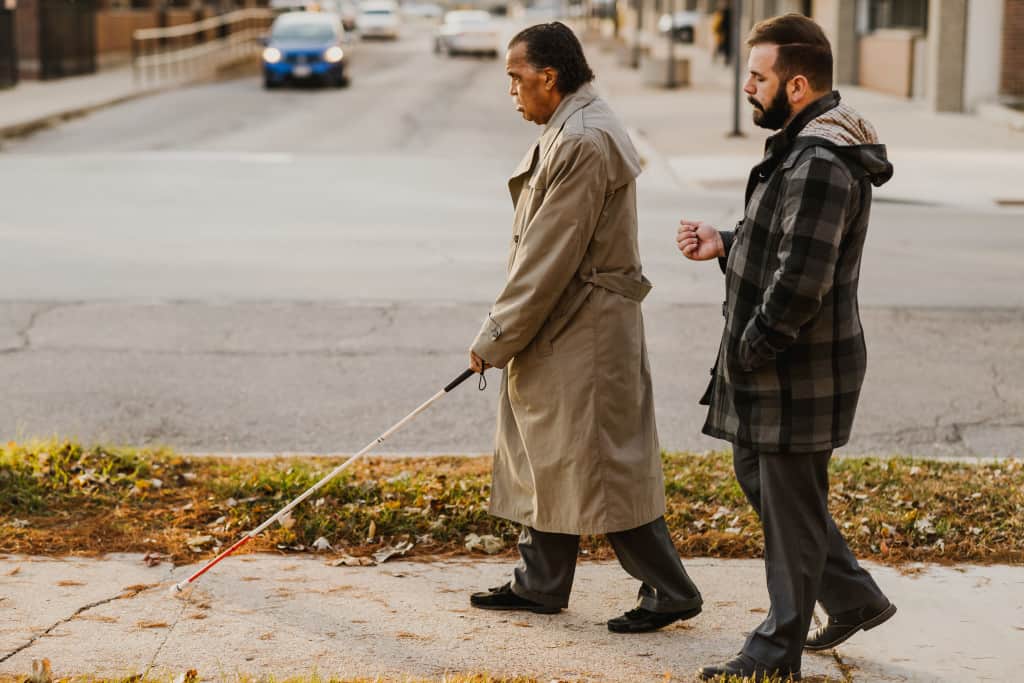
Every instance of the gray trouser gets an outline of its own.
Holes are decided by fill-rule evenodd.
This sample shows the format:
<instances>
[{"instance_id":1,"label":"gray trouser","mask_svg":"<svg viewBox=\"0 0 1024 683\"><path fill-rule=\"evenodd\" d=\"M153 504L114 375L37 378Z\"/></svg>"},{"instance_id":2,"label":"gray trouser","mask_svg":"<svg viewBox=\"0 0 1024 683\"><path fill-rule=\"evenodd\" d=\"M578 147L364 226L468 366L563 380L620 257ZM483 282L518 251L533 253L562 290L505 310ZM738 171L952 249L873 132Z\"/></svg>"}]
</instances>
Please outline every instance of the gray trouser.
<instances>
[{"instance_id":1,"label":"gray trouser","mask_svg":"<svg viewBox=\"0 0 1024 683\"><path fill-rule=\"evenodd\" d=\"M743 648L745 654L768 666L789 666L798 669L816 601L820 602L827 613L833 614L864 607L883 607L889 602L873 579L856 561L828 511L828 465L832 451L809 454L765 454L734 445L734 468L740 487L760 517L764 534L766 575L771 608L767 617L749 636Z\"/></svg>"},{"instance_id":2,"label":"gray trouser","mask_svg":"<svg viewBox=\"0 0 1024 683\"><path fill-rule=\"evenodd\" d=\"M697 588L686 572L671 540L665 521L662 517L638 528L606 534L621 565L632 576L641 581L638 597L638 606L653 612L681 612L701 607L702 599ZM538 531L524 526L521 533L518 546L521 558L513 572L512 591L518 596L547 606L563 608L567 606L573 582L579 546L579 536Z\"/></svg>"}]
</instances>

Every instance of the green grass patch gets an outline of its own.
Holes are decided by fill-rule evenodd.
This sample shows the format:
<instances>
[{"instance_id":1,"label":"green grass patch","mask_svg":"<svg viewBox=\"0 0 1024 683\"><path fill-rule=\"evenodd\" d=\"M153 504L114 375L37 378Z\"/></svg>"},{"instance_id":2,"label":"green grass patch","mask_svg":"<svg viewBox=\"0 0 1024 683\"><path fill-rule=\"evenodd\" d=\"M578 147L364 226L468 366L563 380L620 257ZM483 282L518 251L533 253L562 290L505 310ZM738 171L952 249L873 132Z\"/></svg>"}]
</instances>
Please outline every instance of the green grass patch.
<instances>
[{"instance_id":1,"label":"green grass patch","mask_svg":"<svg viewBox=\"0 0 1024 683\"><path fill-rule=\"evenodd\" d=\"M100 554L106 552L148 552L164 554L179 562L203 559L263 521L341 462L325 458L247 460L184 458L167 449L123 449L56 441L40 441L0 446L0 552L36 554ZM901 459L839 459L832 461L830 509L856 555L893 563L912 562L1024 562L1024 464L1012 461L980 465ZM464 545L468 534L494 535L512 552L519 527L489 515L490 458L428 458L360 461L295 510L290 524L271 528L251 545L257 550L310 551L317 538L327 538L336 553L364 556L401 541L414 544L409 556L469 554ZM735 482L728 453L701 455L678 453L664 456L669 528L682 555L729 558L761 556L762 539L759 523ZM611 551L601 537L584 539L583 549L593 557L608 557Z\"/></svg>"}]
</instances>

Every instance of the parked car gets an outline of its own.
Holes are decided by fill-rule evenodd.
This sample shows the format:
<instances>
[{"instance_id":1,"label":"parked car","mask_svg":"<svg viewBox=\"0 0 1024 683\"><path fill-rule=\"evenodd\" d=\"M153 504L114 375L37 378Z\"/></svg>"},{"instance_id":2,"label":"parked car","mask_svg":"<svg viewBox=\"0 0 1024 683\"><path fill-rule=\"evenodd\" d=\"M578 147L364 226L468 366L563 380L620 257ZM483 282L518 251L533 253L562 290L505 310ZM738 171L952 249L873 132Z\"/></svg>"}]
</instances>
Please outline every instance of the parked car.
<instances>
[{"instance_id":1,"label":"parked car","mask_svg":"<svg viewBox=\"0 0 1024 683\"><path fill-rule=\"evenodd\" d=\"M386 38L399 39L401 21L398 7L396 3L389 0L374 0L362 3L357 21L358 28L363 38Z\"/></svg>"},{"instance_id":2,"label":"parked car","mask_svg":"<svg viewBox=\"0 0 1024 683\"><path fill-rule=\"evenodd\" d=\"M403 5L401 11L403 16L407 18L434 20L441 18L444 13L444 9L435 3L427 2L417 2Z\"/></svg>"},{"instance_id":3,"label":"parked car","mask_svg":"<svg viewBox=\"0 0 1024 683\"><path fill-rule=\"evenodd\" d=\"M489 55L497 58L500 49L499 32L495 21L487 11L477 10L458 10L446 13L443 24L439 28L435 39L434 52L451 55L472 53Z\"/></svg>"},{"instance_id":4,"label":"parked car","mask_svg":"<svg viewBox=\"0 0 1024 683\"><path fill-rule=\"evenodd\" d=\"M269 89L289 82L318 81L340 87L349 83L347 46L344 29L338 16L334 14L315 12L288 12L277 17L271 27L270 35L262 54L265 87Z\"/></svg>"},{"instance_id":5,"label":"parked car","mask_svg":"<svg viewBox=\"0 0 1024 683\"><path fill-rule=\"evenodd\" d=\"M658 25L659 32L664 34L671 32L675 42L686 44L693 44L695 39L695 34L696 28L700 21L700 14L695 12L681 11L670 15L665 13L659 18Z\"/></svg>"}]
</instances>

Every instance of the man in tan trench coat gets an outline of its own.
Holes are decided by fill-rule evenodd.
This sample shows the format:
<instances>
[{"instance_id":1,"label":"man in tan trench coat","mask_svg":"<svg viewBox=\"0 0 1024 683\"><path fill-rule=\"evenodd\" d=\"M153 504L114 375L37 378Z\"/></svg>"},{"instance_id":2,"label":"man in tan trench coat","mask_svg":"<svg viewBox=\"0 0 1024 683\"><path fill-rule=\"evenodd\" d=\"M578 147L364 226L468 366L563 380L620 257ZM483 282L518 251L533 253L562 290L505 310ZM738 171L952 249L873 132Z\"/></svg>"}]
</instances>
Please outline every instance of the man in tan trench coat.
<instances>
[{"instance_id":1,"label":"man in tan trench coat","mask_svg":"<svg viewBox=\"0 0 1024 683\"><path fill-rule=\"evenodd\" d=\"M640 303L652 286L643 276L638 251L635 177L641 172L638 155L622 126L589 83L594 78L573 31L558 22L528 27L511 40L507 57L510 92L525 119L546 127L509 180L515 211L506 282L470 351L472 368L503 367L490 513L523 524L519 545L521 560L508 584L472 596L471 604L481 608L555 613L568 606L581 534L607 534L623 567L641 582L637 607L607 623L614 632L647 632L700 613L702 600L675 551L664 519L665 497Z\"/></svg>"}]
</instances>

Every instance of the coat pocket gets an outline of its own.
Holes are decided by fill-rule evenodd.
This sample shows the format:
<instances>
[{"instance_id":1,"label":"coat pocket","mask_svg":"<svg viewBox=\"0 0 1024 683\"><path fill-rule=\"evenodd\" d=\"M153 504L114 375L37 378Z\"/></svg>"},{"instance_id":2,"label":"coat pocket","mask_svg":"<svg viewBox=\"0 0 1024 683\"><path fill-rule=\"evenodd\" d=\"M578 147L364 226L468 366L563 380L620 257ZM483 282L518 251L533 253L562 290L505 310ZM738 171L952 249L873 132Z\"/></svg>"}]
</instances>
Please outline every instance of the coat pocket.
<instances>
[{"instance_id":1,"label":"coat pocket","mask_svg":"<svg viewBox=\"0 0 1024 683\"><path fill-rule=\"evenodd\" d=\"M538 355L547 356L552 354L555 339L561 334L572 321L583 306L593 290L594 286L588 283L583 286L576 294L572 296L564 307L560 306L556 307L556 313L543 327L538 339Z\"/></svg>"}]
</instances>

